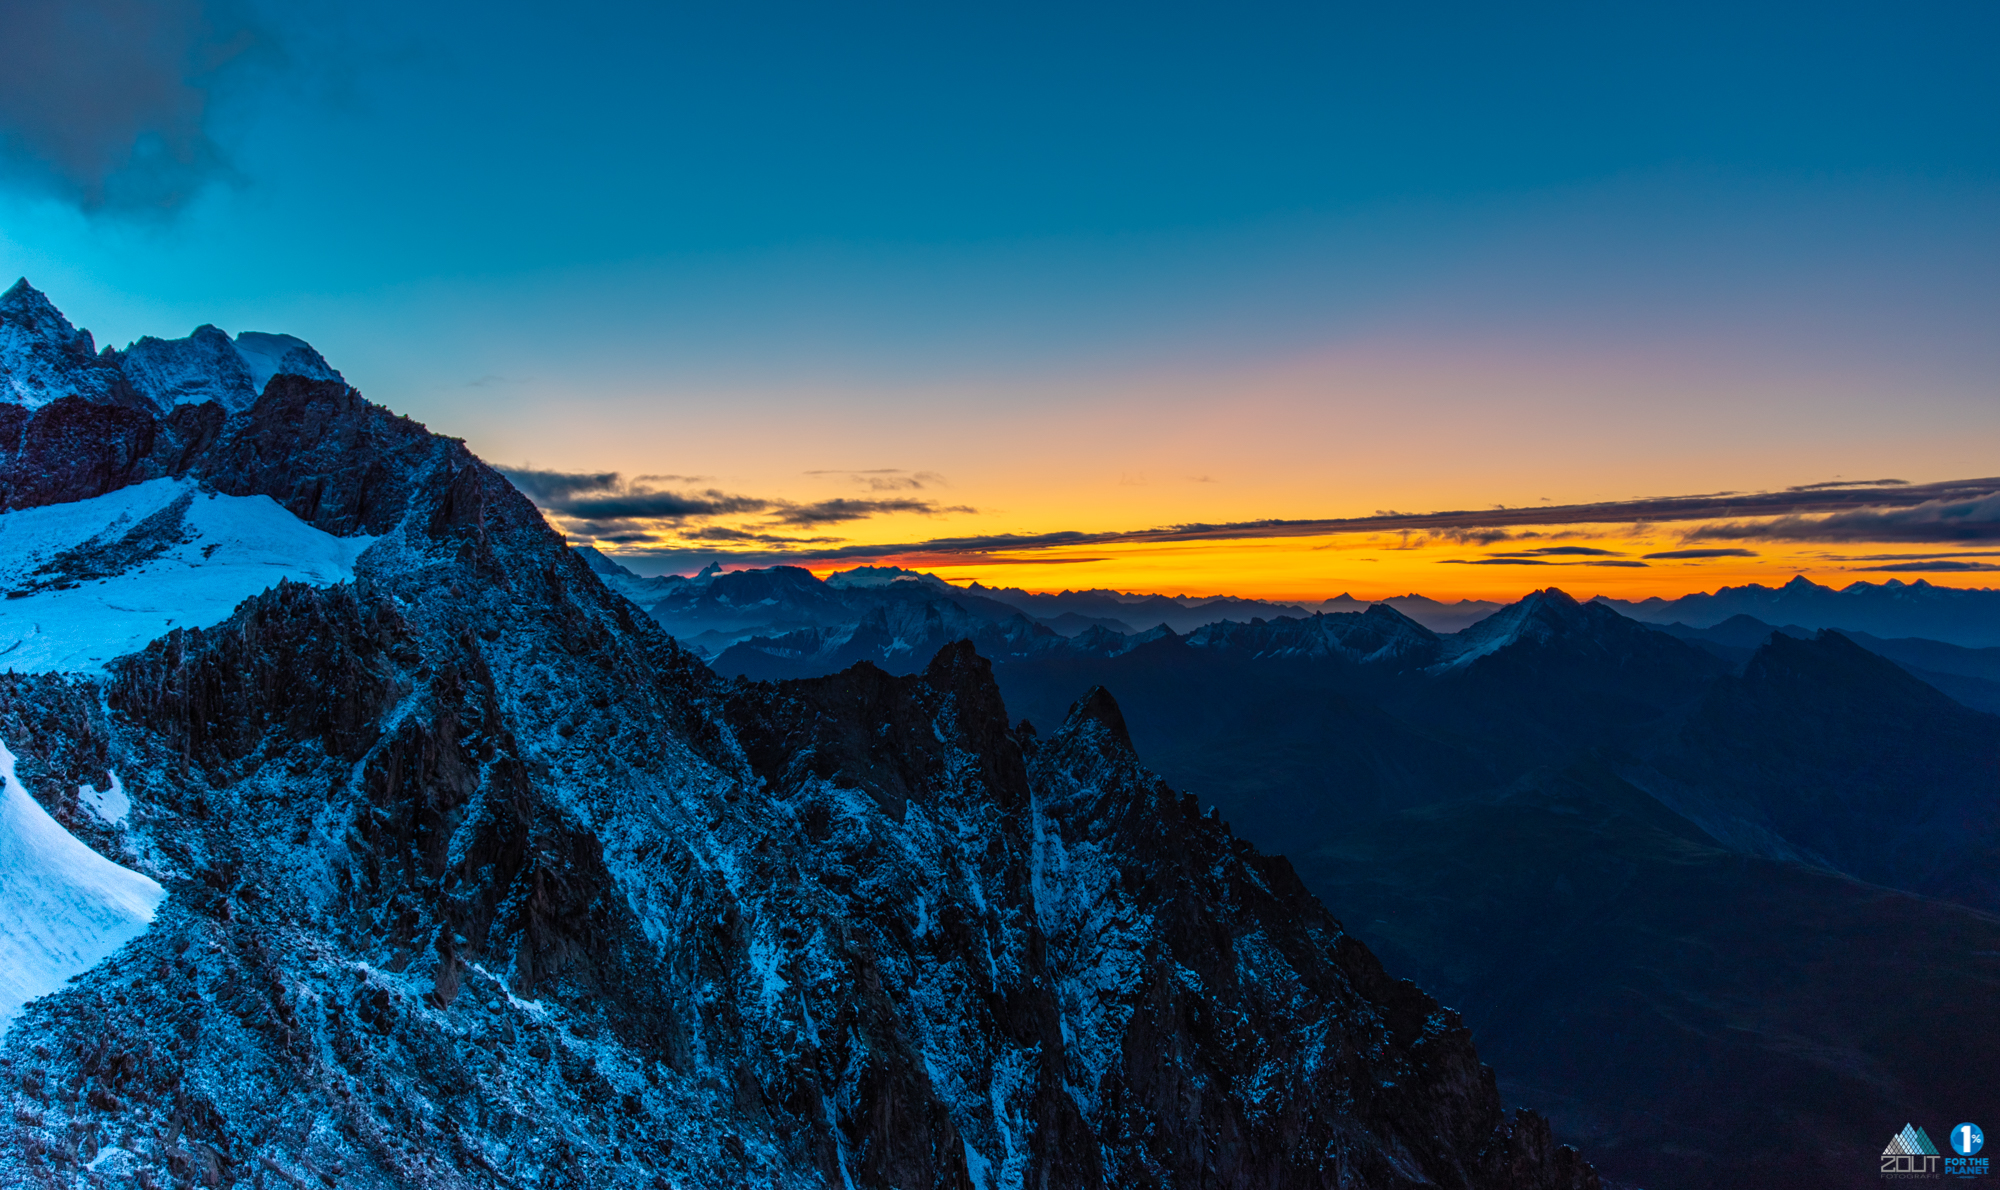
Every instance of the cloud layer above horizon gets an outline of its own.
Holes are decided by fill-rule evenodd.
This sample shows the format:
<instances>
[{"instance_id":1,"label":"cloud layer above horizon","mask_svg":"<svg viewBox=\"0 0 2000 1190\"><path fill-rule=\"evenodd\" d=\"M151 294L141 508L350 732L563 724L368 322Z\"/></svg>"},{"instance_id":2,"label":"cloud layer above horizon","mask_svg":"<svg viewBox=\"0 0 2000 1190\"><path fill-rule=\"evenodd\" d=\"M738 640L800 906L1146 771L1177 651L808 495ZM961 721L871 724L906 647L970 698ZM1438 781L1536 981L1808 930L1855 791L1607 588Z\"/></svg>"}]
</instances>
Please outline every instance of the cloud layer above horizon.
<instances>
[{"instance_id":1,"label":"cloud layer above horizon","mask_svg":"<svg viewBox=\"0 0 2000 1190\"><path fill-rule=\"evenodd\" d=\"M1995 569L1978 557L2000 551L1844 556L1786 547L1825 542L1986 544L2000 542L2000 477L1914 486L1902 480L1819 482L1765 493L1727 493L1566 506L1411 513L1385 511L1369 517L1178 525L1126 531L938 536L917 540L862 542L840 536L790 536L768 531L779 526L820 525L912 512L931 517L978 510L913 500L829 500L806 506L709 490L695 494L628 486L616 473L572 474L513 468L502 471L579 544L592 544L645 573L690 572L712 561L744 566L795 564L822 571L855 564L925 566L976 579L1026 566L1099 566L1123 554L1195 544L1304 543L1307 551L1376 549L1402 555L1396 578L1422 572L1426 564L1488 567L1559 566L1651 570L1655 564L1679 567L1670 583L1700 585L1705 573L1688 574L1687 566L1726 575L1770 573L1768 566L1823 576L1849 571L1960 574ZM1662 537L1689 543L1718 539L1764 541L1766 550L1692 545L1663 550L1633 545ZM1627 545L1519 544L1580 536ZM1229 587L1223 578L1222 593L1278 593L1270 588ZM1433 590L1464 589L1449 579ZM727 524L748 513L760 520ZM1641 580L1650 594L1663 589Z\"/></svg>"}]
</instances>

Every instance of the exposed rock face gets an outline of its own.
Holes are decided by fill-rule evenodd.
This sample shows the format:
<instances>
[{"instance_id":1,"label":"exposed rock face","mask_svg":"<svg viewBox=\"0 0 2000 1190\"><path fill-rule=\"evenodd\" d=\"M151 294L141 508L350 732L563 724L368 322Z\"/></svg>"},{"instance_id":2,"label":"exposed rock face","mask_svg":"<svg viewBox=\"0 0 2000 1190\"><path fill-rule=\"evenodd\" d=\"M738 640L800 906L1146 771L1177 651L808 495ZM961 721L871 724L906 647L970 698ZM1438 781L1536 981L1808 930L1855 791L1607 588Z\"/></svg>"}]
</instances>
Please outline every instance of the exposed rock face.
<instances>
[{"instance_id":1,"label":"exposed rock face","mask_svg":"<svg viewBox=\"0 0 2000 1190\"><path fill-rule=\"evenodd\" d=\"M1596 1176L1533 1115L1507 1116L1457 1017L1382 968L1304 892L1284 861L1265 859L1140 768L1110 697L1093 693L1048 740L1010 728L986 662L961 645L904 678L863 666L813 682L725 683L602 583L509 484L454 443L367 404L341 384L280 375L247 412L181 405L168 416L68 397L0 425L0 478L8 508L76 498L155 476L190 476L231 495L265 494L327 532L379 534L348 586L273 588L215 629L177 631L114 665L106 683L0 675L0 726L33 795L98 850L150 871L171 893L149 933L63 992L33 1003L0 1045L15 1112L0 1128L0 1183L71 1185L81 1164L146 1185L527 1186L1303 1186L1594 1187ZM134 805L124 826L84 822L74 790L118 771Z\"/></svg>"}]
</instances>

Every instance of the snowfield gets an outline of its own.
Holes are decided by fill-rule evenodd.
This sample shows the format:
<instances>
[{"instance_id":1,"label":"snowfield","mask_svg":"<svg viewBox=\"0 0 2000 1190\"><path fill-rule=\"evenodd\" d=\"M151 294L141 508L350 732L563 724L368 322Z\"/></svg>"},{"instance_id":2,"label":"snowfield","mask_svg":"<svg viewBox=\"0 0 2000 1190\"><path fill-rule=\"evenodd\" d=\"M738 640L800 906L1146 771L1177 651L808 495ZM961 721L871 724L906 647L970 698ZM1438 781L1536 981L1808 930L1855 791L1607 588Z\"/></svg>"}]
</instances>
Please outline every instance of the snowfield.
<instances>
[{"instance_id":1,"label":"snowfield","mask_svg":"<svg viewBox=\"0 0 2000 1190\"><path fill-rule=\"evenodd\" d=\"M339 538L304 523L267 496L237 497L202 491L191 481L159 478L85 501L0 513L0 671L102 673L105 662L138 649L176 627L210 627L227 618L239 603L285 579L324 587L352 579L357 557L376 539L365 536Z\"/></svg>"},{"instance_id":2,"label":"snowfield","mask_svg":"<svg viewBox=\"0 0 2000 1190\"><path fill-rule=\"evenodd\" d=\"M150 878L105 859L69 833L30 796L16 777L16 756L0 742L0 917L0 1033L4 1033L27 1002L60 989L71 977L84 972L145 931L166 893Z\"/></svg>"}]
</instances>

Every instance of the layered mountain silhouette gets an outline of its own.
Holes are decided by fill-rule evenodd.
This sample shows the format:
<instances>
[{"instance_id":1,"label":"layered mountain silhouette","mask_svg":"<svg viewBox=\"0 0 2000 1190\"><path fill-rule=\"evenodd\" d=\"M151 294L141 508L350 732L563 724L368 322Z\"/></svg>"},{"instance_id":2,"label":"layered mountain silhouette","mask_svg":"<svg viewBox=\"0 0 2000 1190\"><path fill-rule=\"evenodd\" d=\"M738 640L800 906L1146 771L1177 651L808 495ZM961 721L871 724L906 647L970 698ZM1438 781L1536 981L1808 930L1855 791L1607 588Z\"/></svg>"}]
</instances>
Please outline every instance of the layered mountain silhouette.
<instances>
[{"instance_id":1,"label":"layered mountain silhouette","mask_svg":"<svg viewBox=\"0 0 2000 1190\"><path fill-rule=\"evenodd\" d=\"M1378 963L1293 875L1141 765L1119 704L1088 688L1042 730L1010 720L987 660L959 642L900 675L866 664L814 679L773 683L721 678L602 579L507 481L463 449L321 375L276 371L249 400L133 400L138 384L22 285L1 309L0 542L43 541L63 577L18 599L50 610L46 631L88 638L100 617L52 618L108 583L143 574L173 627L78 670L60 649L0 675L0 731L42 819L167 893L113 925L143 931L99 963L71 945L71 977L24 1004L0 1040L13 1108L0 1136L0 1183L168 1186L1315 1186L1590 1188L1597 1175L1533 1113L1508 1110L1456 1014ZM282 579L227 609L174 603L209 581L173 540L197 500L295 527L272 541L353 542L346 569ZM10 899L0 929L64 955L63 923Z\"/></svg>"},{"instance_id":2,"label":"layered mountain silhouette","mask_svg":"<svg viewBox=\"0 0 2000 1190\"><path fill-rule=\"evenodd\" d=\"M1644 622L1710 628L1741 614L1769 623L1798 625L1809 629L1832 628L1890 638L1918 637L1975 649L2000 646L2000 590L1939 587L1923 580L1907 583L1895 578L1878 584L1859 581L1837 590L1798 576L1776 588L1753 584L1669 599L1653 597L1640 601L1601 600L1626 615Z\"/></svg>"},{"instance_id":3,"label":"layered mountain silhouette","mask_svg":"<svg viewBox=\"0 0 2000 1190\"><path fill-rule=\"evenodd\" d=\"M1907 672L1971 708L2000 714L2000 648L1971 648L1919 638L1882 638L1859 630L1839 629L1840 634L1871 652L1891 660ZM1737 615L1704 630L1677 623L1660 625L1661 629L1742 667L1774 632L1797 638L1812 638L1815 630L1796 625L1773 626L1748 615Z\"/></svg>"}]
</instances>

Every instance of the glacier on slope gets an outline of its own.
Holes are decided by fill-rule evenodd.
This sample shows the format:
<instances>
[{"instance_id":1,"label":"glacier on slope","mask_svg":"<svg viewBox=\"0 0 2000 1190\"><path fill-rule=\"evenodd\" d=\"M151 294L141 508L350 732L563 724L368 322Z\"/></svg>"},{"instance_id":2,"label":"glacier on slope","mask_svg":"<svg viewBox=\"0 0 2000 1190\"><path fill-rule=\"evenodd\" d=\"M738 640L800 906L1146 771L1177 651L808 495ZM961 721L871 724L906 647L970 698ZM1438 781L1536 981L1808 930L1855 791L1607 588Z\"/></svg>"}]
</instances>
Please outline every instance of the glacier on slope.
<instances>
[{"instance_id":1,"label":"glacier on slope","mask_svg":"<svg viewBox=\"0 0 2000 1190\"><path fill-rule=\"evenodd\" d=\"M368 536L336 537L303 522L267 496L236 497L202 491L190 480L156 479L85 500L0 514L0 590L0 668L22 673L101 672L105 662L138 649L175 628L206 627L222 622L241 601L285 580L323 586L352 579L356 558L376 539Z\"/></svg>"},{"instance_id":2,"label":"glacier on slope","mask_svg":"<svg viewBox=\"0 0 2000 1190\"><path fill-rule=\"evenodd\" d=\"M71 977L86 971L145 930L166 893L149 877L106 860L72 835L29 795L16 777L16 756L0 741L0 895L0 1032L7 1030L26 1002L60 989Z\"/></svg>"}]
</instances>

